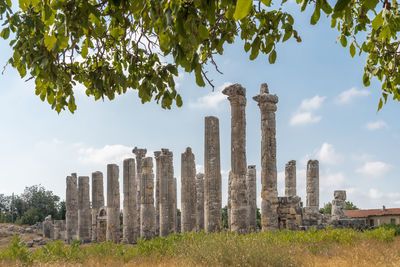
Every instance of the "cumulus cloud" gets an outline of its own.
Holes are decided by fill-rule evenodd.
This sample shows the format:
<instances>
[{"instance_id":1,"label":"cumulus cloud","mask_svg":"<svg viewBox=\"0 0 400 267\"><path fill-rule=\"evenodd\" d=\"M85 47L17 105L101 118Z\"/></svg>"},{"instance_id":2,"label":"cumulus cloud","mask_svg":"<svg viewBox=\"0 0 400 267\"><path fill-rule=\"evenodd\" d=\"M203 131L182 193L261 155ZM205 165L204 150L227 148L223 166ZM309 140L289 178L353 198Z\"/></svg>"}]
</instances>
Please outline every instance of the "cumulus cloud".
<instances>
[{"instance_id":1,"label":"cumulus cloud","mask_svg":"<svg viewBox=\"0 0 400 267\"><path fill-rule=\"evenodd\" d=\"M332 144L326 143L327 142L323 143L321 147L317 153L317 157L321 163L330 164L336 164L339 160L340 162L341 157L335 150Z\"/></svg>"},{"instance_id":2,"label":"cumulus cloud","mask_svg":"<svg viewBox=\"0 0 400 267\"><path fill-rule=\"evenodd\" d=\"M298 109L293 115L289 123L292 126L302 125L319 122L322 118L322 117L314 114L313 112L319 109L326 98L325 96L321 97L317 95L312 98L308 99L303 99Z\"/></svg>"},{"instance_id":3,"label":"cumulus cloud","mask_svg":"<svg viewBox=\"0 0 400 267\"><path fill-rule=\"evenodd\" d=\"M388 127L385 121L381 120L377 120L379 121L369 122L367 123L365 127L369 130L371 131L380 129L385 128L387 128Z\"/></svg>"},{"instance_id":4,"label":"cumulus cloud","mask_svg":"<svg viewBox=\"0 0 400 267\"><path fill-rule=\"evenodd\" d=\"M217 109L221 106L220 104L227 99L226 95L222 94L222 90L233 83L228 82L225 82L222 86L218 87L217 90L199 98L194 102L189 102L188 107L194 109Z\"/></svg>"},{"instance_id":5,"label":"cumulus cloud","mask_svg":"<svg viewBox=\"0 0 400 267\"><path fill-rule=\"evenodd\" d=\"M89 164L106 164L120 162L127 158L131 158L135 156L132 153L132 147L116 144L118 145L106 145L102 148L84 147L79 148L78 153L78 158L81 162Z\"/></svg>"},{"instance_id":6,"label":"cumulus cloud","mask_svg":"<svg viewBox=\"0 0 400 267\"><path fill-rule=\"evenodd\" d=\"M356 172L369 176L376 177L380 177L384 176L390 169L391 167L392 166L388 164L381 161L374 161L372 162L367 162L361 167L357 169L356 168Z\"/></svg>"},{"instance_id":7,"label":"cumulus cloud","mask_svg":"<svg viewBox=\"0 0 400 267\"><path fill-rule=\"evenodd\" d=\"M338 104L346 104L350 103L353 99L359 97L367 96L371 93L369 92L371 91L358 89L354 87L340 93L337 97L335 102Z\"/></svg>"},{"instance_id":8,"label":"cumulus cloud","mask_svg":"<svg viewBox=\"0 0 400 267\"><path fill-rule=\"evenodd\" d=\"M322 190L327 189L329 188L334 190L340 188L344 186L345 180L345 176L342 172L334 173L330 173L328 172L322 175L321 176L321 188Z\"/></svg>"},{"instance_id":9,"label":"cumulus cloud","mask_svg":"<svg viewBox=\"0 0 400 267\"><path fill-rule=\"evenodd\" d=\"M383 196L382 192L378 191L377 189L371 188L370 190L369 188L368 196L373 199L379 199Z\"/></svg>"}]
</instances>

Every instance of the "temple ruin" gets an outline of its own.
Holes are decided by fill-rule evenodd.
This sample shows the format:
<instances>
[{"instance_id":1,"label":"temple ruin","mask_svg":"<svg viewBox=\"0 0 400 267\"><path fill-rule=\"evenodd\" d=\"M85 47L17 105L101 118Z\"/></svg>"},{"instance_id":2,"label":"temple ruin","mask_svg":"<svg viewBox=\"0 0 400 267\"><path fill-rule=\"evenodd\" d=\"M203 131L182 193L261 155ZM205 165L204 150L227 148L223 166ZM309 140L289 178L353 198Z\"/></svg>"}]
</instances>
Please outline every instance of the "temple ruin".
<instances>
[{"instance_id":1,"label":"temple ruin","mask_svg":"<svg viewBox=\"0 0 400 267\"><path fill-rule=\"evenodd\" d=\"M154 152L154 166L152 157L146 157L147 149L135 147L132 151L136 158L128 158L123 161L123 205L121 221L119 166L115 164L107 164L107 204L104 200L103 174L98 171L92 173L92 191L90 203L89 177L72 174L66 178L66 221L52 221L51 216L46 217L43 226L44 236L54 239L61 239L69 243L74 239L78 239L82 242L101 242L108 241L134 244L139 237L149 239L159 236L164 237L174 233L197 231L204 230L208 233L222 230L222 193L219 118L207 115L204 122L204 173L196 173L195 154L189 146L181 155L180 191L174 174L173 153L168 149L164 148ZM257 178L256 165L247 165L246 152L246 89L239 84L226 86L222 93L226 95L231 107L231 148L230 152L231 168L229 173L227 206L228 230L243 234L256 231L297 230L306 230L312 227L319 229L329 226L337 228L363 228L366 224L359 220L349 219L345 215L346 190L336 190L333 195L331 216L319 214L319 162L315 160L308 160L306 175L306 197L305 206L297 194L296 171L296 160L290 160L285 167L285 196L278 196L277 179L276 124L275 114L277 110L278 97L270 93L267 84L262 84L258 95L252 97L258 104L261 115L261 156L260 163L261 177ZM257 190L261 191L261 227L257 225ZM181 217L177 213L177 191L181 193ZM257 189L257 179L261 179L261 188Z\"/></svg>"}]
</instances>

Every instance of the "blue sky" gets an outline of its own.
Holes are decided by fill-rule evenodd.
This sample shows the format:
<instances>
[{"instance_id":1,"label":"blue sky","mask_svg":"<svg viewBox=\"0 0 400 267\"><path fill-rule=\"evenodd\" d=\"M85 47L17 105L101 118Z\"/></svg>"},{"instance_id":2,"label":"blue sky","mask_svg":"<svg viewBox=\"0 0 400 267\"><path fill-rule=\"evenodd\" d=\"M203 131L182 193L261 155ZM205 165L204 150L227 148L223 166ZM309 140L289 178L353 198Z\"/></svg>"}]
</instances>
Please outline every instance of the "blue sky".
<instances>
[{"instance_id":1,"label":"blue sky","mask_svg":"<svg viewBox=\"0 0 400 267\"><path fill-rule=\"evenodd\" d=\"M227 197L227 177L230 167L230 104L220 92L229 83L239 83L247 89L247 164L257 166L258 196L260 201L260 112L252 97L258 93L261 83L267 82L271 92L279 96L277 116L277 151L278 189L281 196L284 191L284 168L286 161L297 160L297 191L305 203L305 168L308 159L320 159L320 206L333 199L333 189L346 189L348 199L361 208L400 207L400 170L399 166L400 126L398 115L400 111L400 103L391 101L377 114L377 105L381 92L379 83L374 79L366 89L362 84L362 78L365 56L351 58L348 49L336 43L337 31L329 27L330 21L323 17L316 27L309 24L310 13L299 13L299 5L288 3L288 8L294 15L296 28L304 41L300 44L292 40L279 45L277 50L278 56L275 65L269 65L267 56L260 55L255 61L250 61L240 41L230 46L226 46L224 55L215 57L223 76L210 69L210 74L216 86L216 91L212 92L210 87L200 88L195 84L194 75L181 72L177 80L184 103L183 107L165 111L155 103L141 104L135 91L117 97L114 101L96 101L85 96L81 87L76 88L78 110L74 115L64 112L59 115L34 95L34 82L24 82L13 68L8 68L0 78L0 194L21 193L25 186L40 184L65 198L65 177L73 172L86 176L97 170L102 171L106 178L106 163L116 163L120 165L120 181L123 158L132 157L131 149L135 146L148 148L148 157L161 148L168 148L173 151L175 175L180 185L180 156L188 145L192 147L199 172L203 169L204 117L210 114L219 117L221 137L221 163L223 182L223 204ZM0 62L5 63L11 52L6 41L0 41ZM178 201L181 194L178 188Z\"/></svg>"}]
</instances>

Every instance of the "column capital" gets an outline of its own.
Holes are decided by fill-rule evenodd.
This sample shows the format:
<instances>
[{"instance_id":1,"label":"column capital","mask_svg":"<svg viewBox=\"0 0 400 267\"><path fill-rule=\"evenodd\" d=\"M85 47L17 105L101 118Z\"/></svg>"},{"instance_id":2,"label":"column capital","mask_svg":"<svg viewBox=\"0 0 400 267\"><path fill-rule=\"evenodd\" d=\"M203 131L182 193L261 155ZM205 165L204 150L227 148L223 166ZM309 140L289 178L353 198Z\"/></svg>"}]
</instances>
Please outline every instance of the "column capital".
<instances>
[{"instance_id":1,"label":"column capital","mask_svg":"<svg viewBox=\"0 0 400 267\"><path fill-rule=\"evenodd\" d=\"M223 94L228 96L228 100L232 103L238 102L238 104L245 105L246 105L246 89L239 84L234 84L226 87L222 92Z\"/></svg>"},{"instance_id":2,"label":"column capital","mask_svg":"<svg viewBox=\"0 0 400 267\"><path fill-rule=\"evenodd\" d=\"M159 159L160 155L161 155L161 151L155 151L154 154L154 156L156 160Z\"/></svg>"},{"instance_id":3,"label":"column capital","mask_svg":"<svg viewBox=\"0 0 400 267\"><path fill-rule=\"evenodd\" d=\"M279 100L277 95L269 93L268 85L266 83L262 83L260 89L260 94L257 95L253 97L254 100L259 103L260 109L262 104L271 104L275 105L277 104Z\"/></svg>"},{"instance_id":4,"label":"column capital","mask_svg":"<svg viewBox=\"0 0 400 267\"><path fill-rule=\"evenodd\" d=\"M141 158L145 157L146 153L147 153L147 149L142 149L135 147L132 151L132 153L136 155L137 158Z\"/></svg>"}]
</instances>

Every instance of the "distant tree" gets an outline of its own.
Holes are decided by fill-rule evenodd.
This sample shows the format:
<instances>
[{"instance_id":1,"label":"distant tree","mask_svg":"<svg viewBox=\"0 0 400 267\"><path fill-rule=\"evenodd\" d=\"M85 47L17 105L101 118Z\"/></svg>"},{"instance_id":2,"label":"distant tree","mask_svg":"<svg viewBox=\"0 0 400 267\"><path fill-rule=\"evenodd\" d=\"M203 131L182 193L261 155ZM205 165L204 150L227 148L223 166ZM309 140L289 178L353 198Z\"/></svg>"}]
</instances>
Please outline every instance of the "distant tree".
<instances>
[{"instance_id":1,"label":"distant tree","mask_svg":"<svg viewBox=\"0 0 400 267\"><path fill-rule=\"evenodd\" d=\"M257 227L258 229L262 229L261 224L261 215L260 210L261 209L257 208Z\"/></svg>"},{"instance_id":2,"label":"distant tree","mask_svg":"<svg viewBox=\"0 0 400 267\"><path fill-rule=\"evenodd\" d=\"M222 225L223 229L229 229L228 218L228 208L226 204L222 209Z\"/></svg>"},{"instance_id":3,"label":"distant tree","mask_svg":"<svg viewBox=\"0 0 400 267\"><path fill-rule=\"evenodd\" d=\"M325 206L322 208L320 208L319 212L323 214L331 214L332 207L332 203L330 202L327 203L323 205ZM345 209L348 210L358 210L358 208L353 202L347 201L345 202L346 206Z\"/></svg>"}]
</instances>

